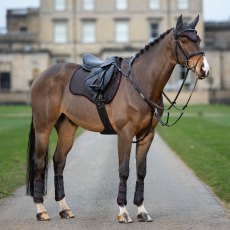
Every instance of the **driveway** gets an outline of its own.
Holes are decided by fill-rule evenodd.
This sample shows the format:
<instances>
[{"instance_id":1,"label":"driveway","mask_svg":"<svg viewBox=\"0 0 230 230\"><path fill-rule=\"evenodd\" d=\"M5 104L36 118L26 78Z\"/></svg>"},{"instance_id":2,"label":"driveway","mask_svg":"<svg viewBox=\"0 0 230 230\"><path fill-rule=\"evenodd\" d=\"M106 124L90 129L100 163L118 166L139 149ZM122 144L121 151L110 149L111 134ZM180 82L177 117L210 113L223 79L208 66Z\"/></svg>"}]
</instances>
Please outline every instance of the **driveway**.
<instances>
[{"instance_id":1,"label":"driveway","mask_svg":"<svg viewBox=\"0 0 230 230\"><path fill-rule=\"evenodd\" d=\"M51 218L50 222L37 222L35 217L36 213L36 209L30 197L25 196L25 186L19 188L10 198L3 200L0 204L0 229L4 230L23 229L59 229L63 230L68 229L154 229L161 230L168 229L172 230L189 229L200 230L198 229L230 230L230 219L228 214L219 201L213 194L208 187L198 180L194 174L169 148L157 134L149 152L147 167L147 174L145 182L145 206L149 213L153 219L153 223L138 223L135 218L136 214L136 208L133 204L133 197L135 186L135 146L133 146L130 167L131 172L128 182L128 203L127 207L130 214L134 221L132 224L124 225L117 223L116 218L118 211L116 200L119 180L118 179L118 164L116 136L104 136L90 132L86 132L76 140L68 157L64 177L67 202L75 214L75 219L63 220L58 217L58 206L54 200L53 173L52 167L49 173L48 188L48 194L45 200L45 205Z\"/></svg>"}]
</instances>

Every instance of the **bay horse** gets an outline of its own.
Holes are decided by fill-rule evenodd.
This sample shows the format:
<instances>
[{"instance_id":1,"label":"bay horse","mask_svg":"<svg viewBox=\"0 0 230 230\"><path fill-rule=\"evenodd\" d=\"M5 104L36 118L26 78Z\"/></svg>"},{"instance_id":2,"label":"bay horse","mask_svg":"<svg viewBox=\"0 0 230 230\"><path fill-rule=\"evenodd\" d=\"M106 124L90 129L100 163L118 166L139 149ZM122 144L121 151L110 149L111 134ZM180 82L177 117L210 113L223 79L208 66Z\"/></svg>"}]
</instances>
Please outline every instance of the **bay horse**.
<instances>
[{"instance_id":1,"label":"bay horse","mask_svg":"<svg viewBox=\"0 0 230 230\"><path fill-rule=\"evenodd\" d=\"M204 53L200 49L200 39L195 29L199 19L199 15L189 24L183 22L182 14L177 20L176 27L168 30L146 46L132 58L122 60L120 70L123 76L118 90L112 102L106 105L106 109L110 123L117 134L118 142L119 174L120 180L117 201L119 208L119 213L117 218L120 223L130 223L132 220L126 208L127 180L129 176L129 164L132 141L135 136L138 141L136 145L136 187L134 197L134 203L137 207L137 220L141 222L148 222L153 221L144 207L144 181L146 173L146 159L148 151L154 137L155 129L159 120L153 113L153 109L158 110L161 117L163 110L162 96L163 90L171 75L176 64L184 66L193 72L197 79L203 79L207 77L209 72L209 66ZM57 146L53 156L55 191L55 199L59 205L61 218L73 218L74 215L65 200L63 172L68 154L73 144L75 132L79 126L91 131L98 132L103 131L104 127L97 111L95 104L83 96L72 95L69 88L71 77L76 69L81 67L81 65L70 63L59 63L47 69L36 78L31 87L32 113L32 119L28 145L27 186L27 194L32 196L37 208L37 220L41 221L50 220L49 216L43 204L43 197L46 193L46 181L48 169L48 139L54 126L58 136ZM132 63L127 66L127 62Z\"/></svg>"}]
</instances>

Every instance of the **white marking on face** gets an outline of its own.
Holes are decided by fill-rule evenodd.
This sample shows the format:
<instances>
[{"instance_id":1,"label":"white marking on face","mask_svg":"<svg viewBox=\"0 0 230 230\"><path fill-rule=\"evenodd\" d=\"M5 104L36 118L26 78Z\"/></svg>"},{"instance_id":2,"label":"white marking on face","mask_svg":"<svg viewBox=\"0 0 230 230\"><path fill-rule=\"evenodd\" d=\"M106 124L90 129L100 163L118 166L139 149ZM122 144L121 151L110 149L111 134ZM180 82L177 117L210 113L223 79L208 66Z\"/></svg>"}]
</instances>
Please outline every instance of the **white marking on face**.
<instances>
[{"instance_id":1,"label":"white marking on face","mask_svg":"<svg viewBox=\"0 0 230 230\"><path fill-rule=\"evenodd\" d=\"M43 204L42 203L38 203L36 204L37 208L37 213L42 213L46 211L46 210Z\"/></svg>"},{"instance_id":2,"label":"white marking on face","mask_svg":"<svg viewBox=\"0 0 230 230\"><path fill-rule=\"evenodd\" d=\"M59 205L60 211L64 210L69 209L69 208L65 200L65 198L64 198L56 203L60 204Z\"/></svg>"},{"instance_id":3,"label":"white marking on face","mask_svg":"<svg viewBox=\"0 0 230 230\"><path fill-rule=\"evenodd\" d=\"M205 73L206 77L208 75L209 71L210 70L209 65L205 56L203 58L203 63L204 67L203 65L202 69Z\"/></svg>"}]
</instances>

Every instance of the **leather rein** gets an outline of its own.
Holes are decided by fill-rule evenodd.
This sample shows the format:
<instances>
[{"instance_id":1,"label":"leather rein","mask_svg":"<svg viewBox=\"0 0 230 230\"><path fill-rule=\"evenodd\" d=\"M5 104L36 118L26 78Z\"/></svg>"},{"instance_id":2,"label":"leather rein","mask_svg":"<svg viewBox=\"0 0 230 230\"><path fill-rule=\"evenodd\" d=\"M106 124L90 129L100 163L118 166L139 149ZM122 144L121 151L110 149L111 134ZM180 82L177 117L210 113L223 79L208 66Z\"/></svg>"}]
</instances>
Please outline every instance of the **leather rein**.
<instances>
[{"instance_id":1,"label":"leather rein","mask_svg":"<svg viewBox=\"0 0 230 230\"><path fill-rule=\"evenodd\" d=\"M175 33L174 32L175 46L175 50L177 63L179 64L178 49L179 49L184 56L185 56L186 60L184 64L182 64L186 69L186 73L183 80L178 92L173 101L170 100L168 96L164 92L162 93L165 98L169 102L170 106L166 109L163 107L154 102L148 97L145 94L139 87L136 83L135 80L135 75L132 68L132 64L133 64L136 57L137 56L134 56L130 59L128 72L127 74L123 72L121 68L117 67L124 77L132 84L134 88L145 102L150 106L152 110L153 116L151 116L150 122L144 135L144 137L136 141L132 141L132 143L137 143L143 140L148 134L151 128L152 121L154 116L155 116L162 126L172 127L173 126L181 119L190 100L197 84L198 78L196 78L196 80L192 90L188 99L186 103L182 108L183 109L176 107L176 102L181 92L187 78L189 71L192 70L195 74L196 72L196 68L201 57L202 57L206 54L202 51L200 51L196 53L188 54L185 51L182 47L178 39L181 35L175 35ZM173 107L174 108L180 112L179 116L174 122L170 124L170 111ZM196 63L189 67L190 62L192 57L196 56L200 55ZM163 121L159 112L159 109L166 113L167 113L166 120L167 121ZM191 30L184 30L186 31L181 31L184 32L191 31ZM195 31L196 30L192 30L194 33Z\"/></svg>"}]
</instances>

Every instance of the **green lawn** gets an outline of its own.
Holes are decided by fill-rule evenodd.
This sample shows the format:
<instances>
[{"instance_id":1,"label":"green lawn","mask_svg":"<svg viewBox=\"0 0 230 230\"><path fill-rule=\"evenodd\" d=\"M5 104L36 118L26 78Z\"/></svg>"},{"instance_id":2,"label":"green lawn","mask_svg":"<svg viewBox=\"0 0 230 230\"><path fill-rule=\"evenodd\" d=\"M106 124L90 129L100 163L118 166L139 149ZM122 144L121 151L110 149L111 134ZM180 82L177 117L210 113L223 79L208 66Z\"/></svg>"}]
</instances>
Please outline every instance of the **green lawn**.
<instances>
[{"instance_id":1,"label":"green lawn","mask_svg":"<svg viewBox=\"0 0 230 230\"><path fill-rule=\"evenodd\" d=\"M189 167L193 169L197 176L211 187L216 195L220 197L225 203L228 208L230 208L230 106L212 105L205 106L190 106L184 116L178 124L170 128L158 126L157 130L170 146L183 160Z\"/></svg>"},{"instance_id":2,"label":"green lawn","mask_svg":"<svg viewBox=\"0 0 230 230\"><path fill-rule=\"evenodd\" d=\"M1 199L9 195L19 186L24 184L25 182L27 152L26 154L28 137L31 120L31 110L30 106L0 106L0 199ZM57 139L55 130L51 135L50 142L50 147L51 157L55 148Z\"/></svg>"}]
</instances>

